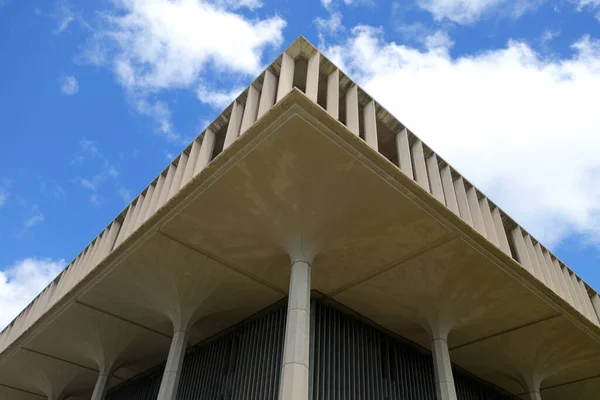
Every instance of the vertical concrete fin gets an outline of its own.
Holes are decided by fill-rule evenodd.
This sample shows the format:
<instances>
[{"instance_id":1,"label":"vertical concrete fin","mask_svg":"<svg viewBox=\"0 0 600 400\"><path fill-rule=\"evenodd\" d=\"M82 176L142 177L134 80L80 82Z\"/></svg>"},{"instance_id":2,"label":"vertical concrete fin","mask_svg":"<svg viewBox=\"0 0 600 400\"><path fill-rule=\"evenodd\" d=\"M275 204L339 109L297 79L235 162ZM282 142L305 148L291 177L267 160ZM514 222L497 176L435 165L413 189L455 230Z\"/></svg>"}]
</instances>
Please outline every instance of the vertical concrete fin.
<instances>
[{"instance_id":1,"label":"vertical concrete fin","mask_svg":"<svg viewBox=\"0 0 600 400\"><path fill-rule=\"evenodd\" d=\"M473 223L473 228L483 236L487 237L485 226L482 213L479 204L478 195L476 190L472 185L467 191L467 199Z\"/></svg>"},{"instance_id":2,"label":"vertical concrete fin","mask_svg":"<svg viewBox=\"0 0 600 400\"><path fill-rule=\"evenodd\" d=\"M200 151L194 171L194 176L200 173L208 164L211 160L214 149L216 139L215 135L211 129L207 128L204 133L204 135Z\"/></svg>"},{"instance_id":3,"label":"vertical concrete fin","mask_svg":"<svg viewBox=\"0 0 600 400\"><path fill-rule=\"evenodd\" d=\"M340 84L339 79L339 70L335 69L327 78L327 87L326 110L331 116L337 120L339 119L339 100L340 102L339 88Z\"/></svg>"},{"instance_id":4,"label":"vertical concrete fin","mask_svg":"<svg viewBox=\"0 0 600 400\"><path fill-rule=\"evenodd\" d=\"M408 130L404 127L396 136L396 142L399 161L399 166L401 171L410 178L414 179L411 156L410 152L410 148L408 136Z\"/></svg>"},{"instance_id":5,"label":"vertical concrete fin","mask_svg":"<svg viewBox=\"0 0 600 400\"><path fill-rule=\"evenodd\" d=\"M188 160L188 156L185 152L180 155L179 161L174 174L172 183L171 184L168 195L167 200L171 199L175 194L179 192L183 175L185 171L187 164Z\"/></svg>"},{"instance_id":6,"label":"vertical concrete fin","mask_svg":"<svg viewBox=\"0 0 600 400\"><path fill-rule=\"evenodd\" d=\"M190 152L186 166L180 185L180 191L184 187L191 181L194 176L194 171L197 161L200 150L201 144L196 140L194 140L191 147Z\"/></svg>"},{"instance_id":7,"label":"vertical concrete fin","mask_svg":"<svg viewBox=\"0 0 600 400\"><path fill-rule=\"evenodd\" d=\"M261 118L265 113L269 111L274 104L275 100L275 94L277 82L274 74L268 70L266 70L265 73L259 104L257 115L257 120Z\"/></svg>"},{"instance_id":8,"label":"vertical concrete fin","mask_svg":"<svg viewBox=\"0 0 600 400\"><path fill-rule=\"evenodd\" d=\"M426 159L427 174L429 177L429 182L431 186L431 192L434 197L439 201L444 204L446 204L443 185L437 157L435 153L433 153Z\"/></svg>"},{"instance_id":9,"label":"vertical concrete fin","mask_svg":"<svg viewBox=\"0 0 600 400\"><path fill-rule=\"evenodd\" d=\"M318 95L319 72L320 62L320 53L316 50L315 53L310 57L308 61L306 83L306 88L305 93L309 99L316 103Z\"/></svg>"},{"instance_id":10,"label":"vertical concrete fin","mask_svg":"<svg viewBox=\"0 0 600 400\"><path fill-rule=\"evenodd\" d=\"M492 211L492 216L497 237L499 242L499 246L502 251L506 254L512 257L510 247L504 226L500 212L500 211L496 206Z\"/></svg>"},{"instance_id":11,"label":"vertical concrete fin","mask_svg":"<svg viewBox=\"0 0 600 400\"><path fill-rule=\"evenodd\" d=\"M544 277L540 267L538 263L533 244L532 240L529 234L525 234L524 239L526 246L527 251L534 276L539 280L545 283Z\"/></svg>"},{"instance_id":12,"label":"vertical concrete fin","mask_svg":"<svg viewBox=\"0 0 600 400\"><path fill-rule=\"evenodd\" d=\"M486 234L487 239L491 242L497 247L500 248L500 243L497 234L493 219L492 214L488 200L485 196L481 196L483 197L479 201L479 208L482 216Z\"/></svg>"},{"instance_id":13,"label":"vertical concrete fin","mask_svg":"<svg viewBox=\"0 0 600 400\"><path fill-rule=\"evenodd\" d=\"M101 257L102 251L105 245L106 241L108 237L108 226L98 237L98 244L93 254L92 254L90 270L94 268L98 265L100 257Z\"/></svg>"},{"instance_id":14,"label":"vertical concrete fin","mask_svg":"<svg viewBox=\"0 0 600 400\"><path fill-rule=\"evenodd\" d=\"M132 216L132 220L127 231L126 236L126 237L130 237L131 235L137 228L138 219L140 214L141 209L143 206L143 204L145 197L144 195L140 194L137 199L134 208Z\"/></svg>"},{"instance_id":15,"label":"vertical concrete fin","mask_svg":"<svg viewBox=\"0 0 600 400\"><path fill-rule=\"evenodd\" d=\"M227 149L237 138L240 130L240 126L242 117L244 111L244 107L236 101L234 101L232 107L232 112L228 124L224 141L223 150Z\"/></svg>"},{"instance_id":16,"label":"vertical concrete fin","mask_svg":"<svg viewBox=\"0 0 600 400\"><path fill-rule=\"evenodd\" d=\"M363 110L364 121L365 135L365 141L370 147L378 152L377 122L375 101L371 100L370 102L366 104Z\"/></svg>"},{"instance_id":17,"label":"vertical concrete fin","mask_svg":"<svg viewBox=\"0 0 600 400\"><path fill-rule=\"evenodd\" d=\"M554 291L556 291L550 270L547 268L544 256L543 257L542 249L539 243L536 243L534 246L535 255L539 266L543 275L546 285Z\"/></svg>"},{"instance_id":18,"label":"vertical concrete fin","mask_svg":"<svg viewBox=\"0 0 600 400\"><path fill-rule=\"evenodd\" d=\"M458 203L451 172L450 167L447 165L440 170L442 187L444 192L445 203L448 208L455 214L460 217L460 213Z\"/></svg>"},{"instance_id":19,"label":"vertical concrete fin","mask_svg":"<svg viewBox=\"0 0 600 400\"><path fill-rule=\"evenodd\" d=\"M582 300L586 314L590 320L596 324L598 324L598 320L596 319L595 312L593 309L589 295L587 290L583 281L579 280L578 282L582 295Z\"/></svg>"},{"instance_id":20,"label":"vertical concrete fin","mask_svg":"<svg viewBox=\"0 0 600 400\"><path fill-rule=\"evenodd\" d=\"M158 210L167 202L170 190L174 177L176 171L176 167L172 164L170 164L167 171L163 185L161 189L156 207L156 211Z\"/></svg>"},{"instance_id":21,"label":"vertical concrete fin","mask_svg":"<svg viewBox=\"0 0 600 400\"><path fill-rule=\"evenodd\" d=\"M573 298L574 302L574 306L580 313L584 314L582 310L583 310L583 306L580 297L579 291L578 291L575 283L576 279L577 279L575 275L572 275L570 270L565 266L564 269L566 273L567 277L567 282L570 288L571 294Z\"/></svg>"},{"instance_id":22,"label":"vertical concrete fin","mask_svg":"<svg viewBox=\"0 0 600 400\"><path fill-rule=\"evenodd\" d=\"M543 261L546 267L550 274L551 279L553 283L553 288L556 294L557 294L562 298L567 300L567 298L563 287L561 283L561 278L558 274L556 269L552 261L551 257L549 253L546 249L542 249L542 255Z\"/></svg>"},{"instance_id":23,"label":"vertical concrete fin","mask_svg":"<svg viewBox=\"0 0 600 400\"><path fill-rule=\"evenodd\" d=\"M600 321L600 297L598 294L594 294L591 298L592 305L594 309L596 315L599 321Z\"/></svg>"},{"instance_id":24,"label":"vertical concrete fin","mask_svg":"<svg viewBox=\"0 0 600 400\"><path fill-rule=\"evenodd\" d=\"M244 133L253 125L257 118L257 114L260 94L258 90L251 84L248 89L248 92L246 100L246 104L243 115L240 130L240 136Z\"/></svg>"},{"instance_id":25,"label":"vertical concrete fin","mask_svg":"<svg viewBox=\"0 0 600 400\"><path fill-rule=\"evenodd\" d=\"M416 182L424 189L428 192L430 192L429 182L427 174L427 170L425 160L423 147L422 142L417 138L411 147L411 158L412 158L414 174Z\"/></svg>"},{"instance_id":26,"label":"vertical concrete fin","mask_svg":"<svg viewBox=\"0 0 600 400\"><path fill-rule=\"evenodd\" d=\"M347 90L346 95L346 125L349 130L353 133L358 136L359 134L359 118L358 95L358 87L352 83L352 86Z\"/></svg>"},{"instance_id":27,"label":"vertical concrete fin","mask_svg":"<svg viewBox=\"0 0 600 400\"><path fill-rule=\"evenodd\" d=\"M109 228L107 239L100 255L99 262L100 262L110 254L114 248L115 242L119 232L121 228L121 224L116 220L112 222Z\"/></svg>"},{"instance_id":28,"label":"vertical concrete fin","mask_svg":"<svg viewBox=\"0 0 600 400\"><path fill-rule=\"evenodd\" d=\"M462 176L459 176L454 182L454 187L457 199L460 217L469 225L473 228L473 222L469 206L465 185Z\"/></svg>"},{"instance_id":29,"label":"vertical concrete fin","mask_svg":"<svg viewBox=\"0 0 600 400\"><path fill-rule=\"evenodd\" d=\"M145 217L144 215L144 220L148 220L155 212L157 208L160 196L162 192L162 187L163 189L165 179L165 175L161 174L158 178L156 184L153 194L151 199Z\"/></svg>"},{"instance_id":30,"label":"vertical concrete fin","mask_svg":"<svg viewBox=\"0 0 600 400\"><path fill-rule=\"evenodd\" d=\"M149 209L154 197L159 195L157 192L155 196L155 190L156 190L155 186L151 184L147 189L146 192L144 204L140 212L140 215L138 219L138 223L136 229L146 221L149 215L148 210Z\"/></svg>"},{"instance_id":31,"label":"vertical concrete fin","mask_svg":"<svg viewBox=\"0 0 600 400\"><path fill-rule=\"evenodd\" d=\"M533 269L523 235L522 229L517 225L511 232L511 234L518 262L527 270L533 274Z\"/></svg>"},{"instance_id":32,"label":"vertical concrete fin","mask_svg":"<svg viewBox=\"0 0 600 400\"><path fill-rule=\"evenodd\" d=\"M577 309L578 307L577 298L574 292L572 287L570 275L568 269L560 264L559 260L554 259L555 267L559 268L559 272L563 277L563 282L569 297L570 303L573 307L573 308Z\"/></svg>"},{"instance_id":33,"label":"vertical concrete fin","mask_svg":"<svg viewBox=\"0 0 600 400\"><path fill-rule=\"evenodd\" d=\"M295 65L295 60L285 52L282 55L282 61L277 92L277 98L276 102L278 102L284 97L292 90L293 86L294 73Z\"/></svg>"}]
</instances>

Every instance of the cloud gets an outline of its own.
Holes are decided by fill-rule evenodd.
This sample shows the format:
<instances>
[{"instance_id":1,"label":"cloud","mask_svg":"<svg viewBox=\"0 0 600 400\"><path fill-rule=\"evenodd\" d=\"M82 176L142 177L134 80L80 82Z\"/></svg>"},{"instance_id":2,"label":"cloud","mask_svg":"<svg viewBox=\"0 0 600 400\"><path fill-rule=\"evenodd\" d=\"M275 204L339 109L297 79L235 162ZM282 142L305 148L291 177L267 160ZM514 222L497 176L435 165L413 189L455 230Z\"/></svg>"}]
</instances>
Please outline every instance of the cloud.
<instances>
[{"instance_id":1,"label":"cloud","mask_svg":"<svg viewBox=\"0 0 600 400\"><path fill-rule=\"evenodd\" d=\"M120 187L119 190L119 195L123 200L125 204L129 204L131 202L132 198L130 189L124 187Z\"/></svg>"},{"instance_id":2,"label":"cloud","mask_svg":"<svg viewBox=\"0 0 600 400\"><path fill-rule=\"evenodd\" d=\"M342 22L342 14L339 12L334 12L330 14L329 18L316 17L313 21L320 35L325 34L323 33L333 34L344 29Z\"/></svg>"},{"instance_id":3,"label":"cloud","mask_svg":"<svg viewBox=\"0 0 600 400\"><path fill-rule=\"evenodd\" d=\"M417 0L418 6L422 9L431 13L436 21L440 21L446 19L459 24L470 24L475 22L485 15L489 15L493 14L497 16L518 18L526 12L536 8L546 0Z\"/></svg>"},{"instance_id":4,"label":"cloud","mask_svg":"<svg viewBox=\"0 0 600 400\"><path fill-rule=\"evenodd\" d=\"M372 27L360 26L353 29L350 37L339 45L331 46L326 52L344 65L348 73L385 107L541 241L554 246L570 234L579 234L596 244L600 244L600 116L597 110L597 94L600 90L600 42L588 36L581 37L572 47L574 54L566 59L545 59L524 42L509 41L504 48L453 58L449 51L452 42L439 33L437 40L429 39L429 47L421 49L386 41L381 31Z\"/></svg>"},{"instance_id":5,"label":"cloud","mask_svg":"<svg viewBox=\"0 0 600 400\"><path fill-rule=\"evenodd\" d=\"M61 78L59 82L60 84L62 93L66 95L73 95L77 93L79 89L79 85L77 79L73 76L66 76Z\"/></svg>"},{"instance_id":6,"label":"cloud","mask_svg":"<svg viewBox=\"0 0 600 400\"><path fill-rule=\"evenodd\" d=\"M55 33L59 34L65 31L69 26L73 22L79 17L76 14L72 9L72 7L68 1L64 0L59 0L56 4L54 9L49 15L49 17L57 21L57 25Z\"/></svg>"},{"instance_id":7,"label":"cloud","mask_svg":"<svg viewBox=\"0 0 600 400\"><path fill-rule=\"evenodd\" d=\"M209 73L226 74L231 78L237 76L253 76L263 69L262 57L265 50L282 44L285 22L280 16L247 18L235 10L240 7L255 8L261 5L261 1L249 0L238 2L231 0L212 2L200 0L115 0L113 9L103 12L91 38L82 53L80 59L112 69L116 79L126 92L128 101L139 114L150 117L156 122L156 131L170 141L182 141L173 126L170 108L157 97L161 92L176 89L195 89ZM218 90L227 93L233 88L226 85Z\"/></svg>"},{"instance_id":8,"label":"cloud","mask_svg":"<svg viewBox=\"0 0 600 400\"><path fill-rule=\"evenodd\" d=\"M208 87L201 83L198 85L196 93L198 99L203 103L207 104L216 109L221 109L229 105L244 89L243 87L236 87L232 89L226 90L213 89Z\"/></svg>"},{"instance_id":9,"label":"cloud","mask_svg":"<svg viewBox=\"0 0 600 400\"><path fill-rule=\"evenodd\" d=\"M17 316L19 312L33 300L66 265L63 259L58 260L31 258L25 258L14 263L0 270L0 330L6 326Z\"/></svg>"},{"instance_id":10,"label":"cloud","mask_svg":"<svg viewBox=\"0 0 600 400\"><path fill-rule=\"evenodd\" d=\"M42 214L38 212L38 213L30 217L25 220L23 225L25 230L29 229L35 225L44 221L44 217L43 214Z\"/></svg>"},{"instance_id":11,"label":"cloud","mask_svg":"<svg viewBox=\"0 0 600 400\"><path fill-rule=\"evenodd\" d=\"M5 205L8 200L10 196L10 190L11 182L9 179L5 178L0 185L0 210Z\"/></svg>"}]
</instances>

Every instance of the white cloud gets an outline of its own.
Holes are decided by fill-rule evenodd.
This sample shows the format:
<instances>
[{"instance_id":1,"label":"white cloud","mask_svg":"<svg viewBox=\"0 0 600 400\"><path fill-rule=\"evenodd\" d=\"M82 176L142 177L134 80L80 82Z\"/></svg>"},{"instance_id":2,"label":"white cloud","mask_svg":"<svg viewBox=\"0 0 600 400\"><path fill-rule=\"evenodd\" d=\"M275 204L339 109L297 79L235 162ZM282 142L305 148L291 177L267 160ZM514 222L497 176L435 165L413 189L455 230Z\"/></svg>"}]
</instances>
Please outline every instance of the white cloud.
<instances>
[{"instance_id":1,"label":"white cloud","mask_svg":"<svg viewBox=\"0 0 600 400\"><path fill-rule=\"evenodd\" d=\"M227 106L243 91L244 87L236 87L232 89L226 90L222 90L209 88L200 82L197 88L196 94L198 99L203 103L207 104L216 109L221 109Z\"/></svg>"},{"instance_id":2,"label":"white cloud","mask_svg":"<svg viewBox=\"0 0 600 400\"><path fill-rule=\"evenodd\" d=\"M123 200L126 203L124 204L128 204L131 202L132 198L130 190L124 187L120 187L119 190L119 195Z\"/></svg>"},{"instance_id":3,"label":"white cloud","mask_svg":"<svg viewBox=\"0 0 600 400\"><path fill-rule=\"evenodd\" d=\"M339 31L343 30L342 19L342 14L339 12L334 12L330 14L329 18L316 17L313 21L320 35L326 33L333 34Z\"/></svg>"},{"instance_id":4,"label":"white cloud","mask_svg":"<svg viewBox=\"0 0 600 400\"><path fill-rule=\"evenodd\" d=\"M514 17L519 17L526 12L535 8L546 0L417 0L419 7L431 13L436 20L440 21L446 19L461 24L469 24L475 22L486 14L491 14Z\"/></svg>"},{"instance_id":5,"label":"white cloud","mask_svg":"<svg viewBox=\"0 0 600 400\"><path fill-rule=\"evenodd\" d=\"M62 93L66 95L73 95L77 93L79 89L79 85L77 79L73 76L65 76L60 79L60 84Z\"/></svg>"},{"instance_id":6,"label":"white cloud","mask_svg":"<svg viewBox=\"0 0 600 400\"><path fill-rule=\"evenodd\" d=\"M20 311L30 303L66 265L65 261L61 259L56 261L48 259L27 258L16 262L0 271L0 329L2 329L12 321L17 316Z\"/></svg>"},{"instance_id":7,"label":"white cloud","mask_svg":"<svg viewBox=\"0 0 600 400\"><path fill-rule=\"evenodd\" d=\"M55 32L60 33L64 32L69 26L72 22L76 20L77 16L73 10L69 2L65 0L59 0L56 4L54 9L50 15L58 24Z\"/></svg>"},{"instance_id":8,"label":"white cloud","mask_svg":"<svg viewBox=\"0 0 600 400\"><path fill-rule=\"evenodd\" d=\"M385 41L380 30L364 26L355 28L347 41L328 50L332 58L342 62L350 74L362 84L369 93L520 223L540 240L551 245L574 233L585 235L596 244L600 243L600 116L596 94L600 92L600 42L585 36L573 45L574 55L569 60L544 59L525 43L511 41L503 48L474 55L452 58L449 53L450 42L441 35L424 50Z\"/></svg>"},{"instance_id":9,"label":"white cloud","mask_svg":"<svg viewBox=\"0 0 600 400\"><path fill-rule=\"evenodd\" d=\"M104 65L112 69L118 81L126 90L128 99L138 113L152 118L156 123L156 131L172 141L182 140L173 127L170 109L167 104L157 98L161 91L175 89L195 89L208 72L224 73L235 79L235 75L252 76L263 68L262 55L268 48L280 45L283 39L284 20L277 16L248 18L234 11L239 7L254 8L261 6L261 2L256 0L246 0L239 2L224 0L213 2L202 0L114 0L115 8L104 13L100 23L81 56L92 63ZM231 91L227 87L219 91Z\"/></svg>"}]
</instances>

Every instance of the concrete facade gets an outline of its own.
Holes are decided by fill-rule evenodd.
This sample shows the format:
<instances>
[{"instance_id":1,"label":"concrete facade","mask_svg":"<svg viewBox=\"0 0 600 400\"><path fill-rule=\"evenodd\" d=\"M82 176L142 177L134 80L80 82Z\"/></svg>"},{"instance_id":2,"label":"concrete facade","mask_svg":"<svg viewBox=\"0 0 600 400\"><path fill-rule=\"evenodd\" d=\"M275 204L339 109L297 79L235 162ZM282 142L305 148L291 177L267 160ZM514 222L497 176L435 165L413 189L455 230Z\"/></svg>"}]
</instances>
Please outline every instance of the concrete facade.
<instances>
[{"instance_id":1,"label":"concrete facade","mask_svg":"<svg viewBox=\"0 0 600 400\"><path fill-rule=\"evenodd\" d=\"M6 398L102 398L105 391L167 360L158 399L175 399L185 350L289 295L279 397L283 399L309 399L310 360L310 290L339 303L385 329L431 350L438 399L458 399L451 367L452 363L520 398L562 399L566 392L571 398L594 399L600 387L600 299L597 293L389 113L303 38L299 38L143 191L7 328L0 333L0 392Z\"/></svg>"}]
</instances>

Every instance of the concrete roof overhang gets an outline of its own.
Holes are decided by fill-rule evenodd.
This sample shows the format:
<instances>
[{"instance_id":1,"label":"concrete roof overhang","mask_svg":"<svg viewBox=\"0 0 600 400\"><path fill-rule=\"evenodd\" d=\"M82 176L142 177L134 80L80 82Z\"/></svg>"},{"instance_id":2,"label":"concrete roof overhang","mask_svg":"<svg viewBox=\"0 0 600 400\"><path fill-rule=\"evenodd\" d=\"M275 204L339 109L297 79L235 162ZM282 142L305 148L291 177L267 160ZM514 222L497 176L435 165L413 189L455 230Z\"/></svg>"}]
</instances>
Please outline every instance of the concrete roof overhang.
<instances>
[{"instance_id":1,"label":"concrete roof overhang","mask_svg":"<svg viewBox=\"0 0 600 400\"><path fill-rule=\"evenodd\" d=\"M77 395L92 390L97 373L113 361L117 364L112 386L165 360L173 328L191 326L192 345L234 324L287 295L291 252L299 250L312 258L312 288L389 330L428 348L428 329L435 325L450 330L448 341L453 361L470 372L517 395L524 393L526 380L540 379L543 399L594 399L600 387L600 330L521 267L518 263L494 246L316 104L294 89L187 185L59 303L34 328L11 345L0 357L0 390L18 393L10 398L37 398L57 392Z\"/></svg>"}]
</instances>

